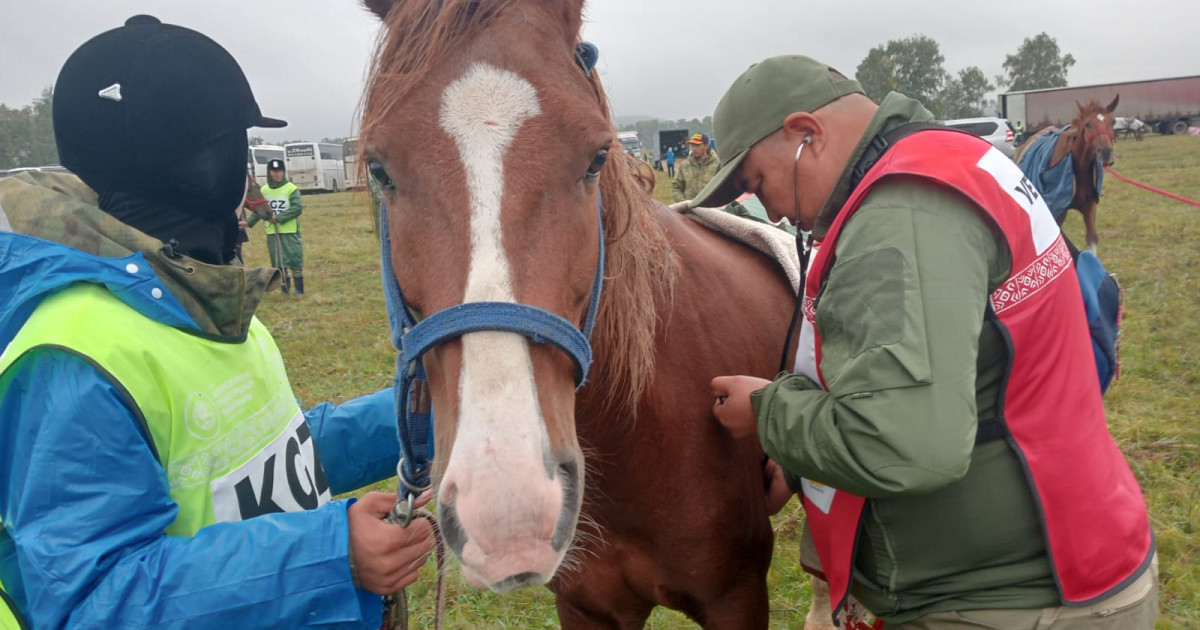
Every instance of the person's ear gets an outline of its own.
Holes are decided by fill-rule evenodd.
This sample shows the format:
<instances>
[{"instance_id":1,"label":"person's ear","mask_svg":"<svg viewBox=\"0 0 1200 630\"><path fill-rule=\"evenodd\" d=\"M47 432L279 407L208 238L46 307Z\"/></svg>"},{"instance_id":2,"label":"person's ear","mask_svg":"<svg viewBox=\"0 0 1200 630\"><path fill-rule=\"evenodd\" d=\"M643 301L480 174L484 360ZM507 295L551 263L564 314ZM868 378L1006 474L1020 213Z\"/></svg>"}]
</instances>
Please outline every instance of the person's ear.
<instances>
[{"instance_id":1,"label":"person's ear","mask_svg":"<svg viewBox=\"0 0 1200 630\"><path fill-rule=\"evenodd\" d=\"M798 146L805 143L811 148L819 146L822 142L824 135L824 127L817 118L808 112L795 112L786 117L783 125L784 137L787 144L791 146Z\"/></svg>"}]
</instances>

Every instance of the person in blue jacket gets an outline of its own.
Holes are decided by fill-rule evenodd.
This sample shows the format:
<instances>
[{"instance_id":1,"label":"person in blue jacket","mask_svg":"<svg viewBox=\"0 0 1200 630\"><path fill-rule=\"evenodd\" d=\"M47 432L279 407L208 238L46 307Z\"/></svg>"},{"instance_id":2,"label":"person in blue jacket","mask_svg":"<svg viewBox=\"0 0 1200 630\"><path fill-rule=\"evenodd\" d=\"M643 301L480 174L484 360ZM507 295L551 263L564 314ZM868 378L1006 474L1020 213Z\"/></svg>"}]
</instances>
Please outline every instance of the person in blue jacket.
<instances>
[{"instance_id":1,"label":"person in blue jacket","mask_svg":"<svg viewBox=\"0 0 1200 630\"><path fill-rule=\"evenodd\" d=\"M413 582L433 543L429 525L420 519L405 529L383 521L396 495L370 492L355 503L330 497L393 475L398 457L392 390L301 412L272 337L253 314L266 291L280 282L275 269L248 269L233 263L238 231L236 212L246 192L247 127L283 127L284 121L263 117L240 66L219 44L195 31L140 16L83 44L66 62L55 85L54 125L61 163L76 174L36 173L0 179L0 520L0 628L375 628L381 620L381 597Z\"/></svg>"}]
</instances>

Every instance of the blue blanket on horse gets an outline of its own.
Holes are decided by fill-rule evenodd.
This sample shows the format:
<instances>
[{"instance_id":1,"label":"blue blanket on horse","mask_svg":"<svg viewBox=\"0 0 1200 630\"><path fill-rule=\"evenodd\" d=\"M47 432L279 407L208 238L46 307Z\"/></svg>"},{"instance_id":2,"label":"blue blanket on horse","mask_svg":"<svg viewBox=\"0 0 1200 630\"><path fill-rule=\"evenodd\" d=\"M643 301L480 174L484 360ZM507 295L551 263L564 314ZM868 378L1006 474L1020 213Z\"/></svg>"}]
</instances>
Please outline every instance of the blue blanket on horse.
<instances>
[{"instance_id":1,"label":"blue blanket on horse","mask_svg":"<svg viewBox=\"0 0 1200 630\"><path fill-rule=\"evenodd\" d=\"M1055 145L1061 134L1071 127L1067 126L1049 131L1039 136L1023 154L1018 165L1042 196L1057 222L1061 224L1075 194L1074 160L1072 155L1068 153L1058 164L1049 165ZM1098 158L1095 162L1094 184L1098 197L1101 192L1103 177L1102 164Z\"/></svg>"}]
</instances>

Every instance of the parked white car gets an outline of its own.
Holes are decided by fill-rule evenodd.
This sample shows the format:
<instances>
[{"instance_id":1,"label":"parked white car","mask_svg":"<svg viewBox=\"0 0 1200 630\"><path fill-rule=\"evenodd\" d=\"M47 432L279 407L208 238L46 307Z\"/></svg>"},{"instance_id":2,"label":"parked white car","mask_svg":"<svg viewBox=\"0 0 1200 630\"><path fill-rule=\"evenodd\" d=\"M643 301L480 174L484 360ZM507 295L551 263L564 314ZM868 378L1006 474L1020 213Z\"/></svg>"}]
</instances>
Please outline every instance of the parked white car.
<instances>
[{"instance_id":1,"label":"parked white car","mask_svg":"<svg viewBox=\"0 0 1200 630\"><path fill-rule=\"evenodd\" d=\"M1014 131L1006 119L993 117L982 117L978 118L972 118L949 120L943 122L946 126L968 132L981 137L988 141L1011 159L1015 156L1015 136Z\"/></svg>"}]
</instances>

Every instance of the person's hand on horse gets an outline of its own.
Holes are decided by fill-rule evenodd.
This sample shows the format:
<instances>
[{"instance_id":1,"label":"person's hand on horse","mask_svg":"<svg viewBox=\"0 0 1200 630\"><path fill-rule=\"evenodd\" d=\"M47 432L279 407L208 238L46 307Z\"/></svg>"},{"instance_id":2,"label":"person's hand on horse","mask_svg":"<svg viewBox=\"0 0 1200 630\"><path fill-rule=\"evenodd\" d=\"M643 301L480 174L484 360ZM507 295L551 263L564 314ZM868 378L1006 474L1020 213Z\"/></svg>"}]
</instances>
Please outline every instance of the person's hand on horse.
<instances>
[{"instance_id":1,"label":"person's hand on horse","mask_svg":"<svg viewBox=\"0 0 1200 630\"><path fill-rule=\"evenodd\" d=\"M751 436L757 433L757 422L750 400L750 394L771 384L770 380L748 376L721 376L713 379L710 385L716 401L712 410L718 421L736 438Z\"/></svg>"},{"instance_id":2,"label":"person's hand on horse","mask_svg":"<svg viewBox=\"0 0 1200 630\"><path fill-rule=\"evenodd\" d=\"M381 596L390 594L415 582L420 568L435 545L431 524L423 518L414 519L406 528L383 521L396 502L396 493L369 492L348 508L350 551L360 587ZM426 491L415 502L415 507L420 507L429 502L432 494Z\"/></svg>"},{"instance_id":3,"label":"person's hand on horse","mask_svg":"<svg viewBox=\"0 0 1200 630\"><path fill-rule=\"evenodd\" d=\"M764 483L766 490L766 503L768 515L773 516L779 513L795 493L791 489L786 479L783 468L772 459L767 459L763 467Z\"/></svg>"}]
</instances>

